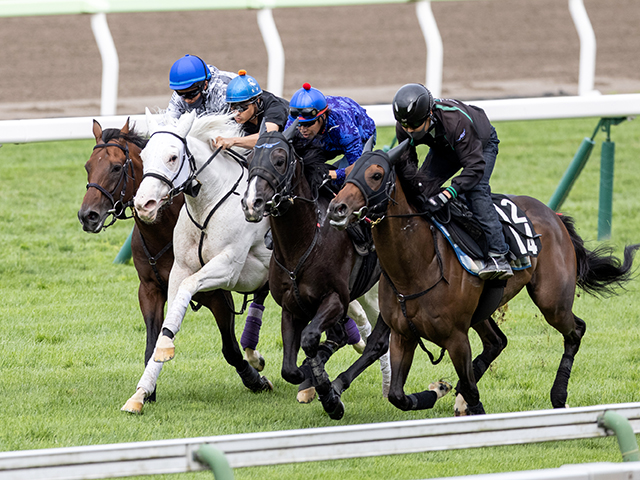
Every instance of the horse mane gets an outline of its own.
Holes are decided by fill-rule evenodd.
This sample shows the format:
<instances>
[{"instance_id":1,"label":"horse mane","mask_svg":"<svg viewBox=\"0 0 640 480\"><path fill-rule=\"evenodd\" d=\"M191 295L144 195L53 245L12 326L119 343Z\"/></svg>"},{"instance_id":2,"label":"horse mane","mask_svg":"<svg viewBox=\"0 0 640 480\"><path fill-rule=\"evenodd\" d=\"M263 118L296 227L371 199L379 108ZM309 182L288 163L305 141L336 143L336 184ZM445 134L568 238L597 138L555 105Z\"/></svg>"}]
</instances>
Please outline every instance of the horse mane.
<instances>
[{"instance_id":1,"label":"horse mane","mask_svg":"<svg viewBox=\"0 0 640 480\"><path fill-rule=\"evenodd\" d=\"M135 126L130 129L128 133L124 134L117 128L112 128L104 129L102 133L102 141L107 144L113 140L123 139L124 141L132 143L142 149L147 145L148 139L140 134L135 128Z\"/></svg>"},{"instance_id":2,"label":"horse mane","mask_svg":"<svg viewBox=\"0 0 640 480\"><path fill-rule=\"evenodd\" d=\"M304 168L304 175L313 191L315 192L319 189L327 175L329 170L329 166L326 162L326 158L322 149L318 146L298 135L294 135L292 141L292 145L296 153L301 157Z\"/></svg>"},{"instance_id":3,"label":"horse mane","mask_svg":"<svg viewBox=\"0 0 640 480\"><path fill-rule=\"evenodd\" d=\"M441 187L440 182L436 179L429 178L424 172L420 170L415 162L411 158L409 151L405 150L395 165L396 173L408 202L415 206L415 199L422 193L429 197L439 192Z\"/></svg>"},{"instance_id":4,"label":"horse mane","mask_svg":"<svg viewBox=\"0 0 640 480\"><path fill-rule=\"evenodd\" d=\"M241 124L237 123L233 118L233 114L208 114L196 118L189 132L190 136L206 143L210 144L210 140L214 139L219 136L226 137L237 137L244 136L244 130Z\"/></svg>"}]
</instances>

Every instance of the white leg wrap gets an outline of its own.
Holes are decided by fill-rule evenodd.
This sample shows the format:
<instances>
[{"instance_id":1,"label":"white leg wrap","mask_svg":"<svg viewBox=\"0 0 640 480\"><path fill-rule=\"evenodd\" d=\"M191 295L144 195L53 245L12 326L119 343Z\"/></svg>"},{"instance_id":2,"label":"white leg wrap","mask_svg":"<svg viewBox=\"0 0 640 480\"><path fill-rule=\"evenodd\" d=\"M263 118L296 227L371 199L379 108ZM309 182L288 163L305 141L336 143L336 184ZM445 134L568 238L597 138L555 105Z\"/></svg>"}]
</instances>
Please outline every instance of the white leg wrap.
<instances>
[{"instance_id":1,"label":"white leg wrap","mask_svg":"<svg viewBox=\"0 0 640 480\"><path fill-rule=\"evenodd\" d=\"M179 289L174 299L163 323L163 328L168 328L175 336L179 331L190 301L192 296L187 290Z\"/></svg>"},{"instance_id":2,"label":"white leg wrap","mask_svg":"<svg viewBox=\"0 0 640 480\"><path fill-rule=\"evenodd\" d=\"M357 327L360 333L362 339L366 340L369 336L371 334L372 330L371 324L367 321L366 324L362 325L357 325Z\"/></svg>"},{"instance_id":3,"label":"white leg wrap","mask_svg":"<svg viewBox=\"0 0 640 480\"><path fill-rule=\"evenodd\" d=\"M386 398L388 397L390 387L391 379L391 373L390 356L388 350L384 355L380 357L380 367L382 375L382 389L383 397Z\"/></svg>"},{"instance_id":4,"label":"white leg wrap","mask_svg":"<svg viewBox=\"0 0 640 480\"><path fill-rule=\"evenodd\" d=\"M156 384L164 363L154 361L155 350L154 348L154 353L151 357L136 388L140 388L144 389L147 394L151 393L155 390Z\"/></svg>"}]
</instances>

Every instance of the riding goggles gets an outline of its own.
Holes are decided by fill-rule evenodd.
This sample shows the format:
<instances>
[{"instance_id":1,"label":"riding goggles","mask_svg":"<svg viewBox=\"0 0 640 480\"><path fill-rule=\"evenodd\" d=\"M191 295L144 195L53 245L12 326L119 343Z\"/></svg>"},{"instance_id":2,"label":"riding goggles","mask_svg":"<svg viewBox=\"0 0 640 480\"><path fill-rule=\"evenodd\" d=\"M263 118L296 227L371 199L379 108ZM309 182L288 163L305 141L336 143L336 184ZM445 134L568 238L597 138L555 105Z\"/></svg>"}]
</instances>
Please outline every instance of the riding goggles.
<instances>
[{"instance_id":1,"label":"riding goggles","mask_svg":"<svg viewBox=\"0 0 640 480\"><path fill-rule=\"evenodd\" d=\"M193 99L203 92L203 85L200 81L200 83L196 84L196 88L194 89L183 91L185 90L175 92L181 97L185 99L189 100Z\"/></svg>"},{"instance_id":2,"label":"riding goggles","mask_svg":"<svg viewBox=\"0 0 640 480\"><path fill-rule=\"evenodd\" d=\"M248 109L251 104L255 103L255 100L251 100L253 101L244 102L230 105L230 109L238 113L242 113Z\"/></svg>"},{"instance_id":3,"label":"riding goggles","mask_svg":"<svg viewBox=\"0 0 640 480\"><path fill-rule=\"evenodd\" d=\"M416 129L418 128L426 122L430 117L431 116L428 116L424 118L423 119L410 121L411 120L399 120L400 125L404 128Z\"/></svg>"},{"instance_id":4,"label":"riding goggles","mask_svg":"<svg viewBox=\"0 0 640 480\"><path fill-rule=\"evenodd\" d=\"M306 124L308 126L313 124L309 122L314 122L317 120L318 116L325 112L328 109L326 107L322 110L312 107L301 108L303 109L295 108L290 108L290 116L298 119L300 123Z\"/></svg>"}]
</instances>

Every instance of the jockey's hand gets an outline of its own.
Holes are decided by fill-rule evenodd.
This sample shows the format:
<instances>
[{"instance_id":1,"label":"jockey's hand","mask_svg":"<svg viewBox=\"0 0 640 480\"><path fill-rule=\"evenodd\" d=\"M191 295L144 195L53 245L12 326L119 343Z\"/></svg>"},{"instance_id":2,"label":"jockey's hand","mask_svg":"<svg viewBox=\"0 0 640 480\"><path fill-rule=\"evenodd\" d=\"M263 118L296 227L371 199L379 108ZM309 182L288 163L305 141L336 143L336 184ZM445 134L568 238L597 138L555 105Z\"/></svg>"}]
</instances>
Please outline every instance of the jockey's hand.
<instances>
[{"instance_id":1,"label":"jockey's hand","mask_svg":"<svg viewBox=\"0 0 640 480\"><path fill-rule=\"evenodd\" d=\"M440 193L431 197L427 201L427 208L430 213L434 214L446 205L449 201L449 196L447 196L445 192L440 192Z\"/></svg>"},{"instance_id":2,"label":"jockey's hand","mask_svg":"<svg viewBox=\"0 0 640 480\"><path fill-rule=\"evenodd\" d=\"M214 146L212 147L217 148L221 147L223 149L227 149L235 145L235 143L234 138L227 138L219 136L215 140Z\"/></svg>"}]
</instances>

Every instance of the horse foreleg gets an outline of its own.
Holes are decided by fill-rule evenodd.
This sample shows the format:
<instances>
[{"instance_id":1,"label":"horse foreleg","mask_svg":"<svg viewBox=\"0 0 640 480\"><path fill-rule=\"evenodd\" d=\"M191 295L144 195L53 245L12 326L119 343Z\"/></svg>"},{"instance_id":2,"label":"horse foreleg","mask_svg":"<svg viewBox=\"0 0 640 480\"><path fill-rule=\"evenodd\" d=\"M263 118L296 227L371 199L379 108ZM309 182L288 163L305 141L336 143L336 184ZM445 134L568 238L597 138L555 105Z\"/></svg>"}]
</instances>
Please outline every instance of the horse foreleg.
<instances>
[{"instance_id":1,"label":"horse foreleg","mask_svg":"<svg viewBox=\"0 0 640 480\"><path fill-rule=\"evenodd\" d=\"M297 385L301 384L305 379L305 372L297 366L297 360L300 344L301 333L304 327L300 322L295 322L292 313L282 308L281 332L283 343L283 359L281 375L284 380L290 383Z\"/></svg>"},{"instance_id":2,"label":"horse foreleg","mask_svg":"<svg viewBox=\"0 0 640 480\"><path fill-rule=\"evenodd\" d=\"M216 290L203 295L204 303L212 312L216 320L221 335L222 345L222 352L225 359L231 366L235 367L244 385L253 392L258 392L268 390L273 390L272 384L266 377L260 376L257 370L248 363L244 358L237 341L235 334L235 318L233 310L233 299L230 292L221 290Z\"/></svg>"},{"instance_id":3,"label":"horse foreleg","mask_svg":"<svg viewBox=\"0 0 640 480\"><path fill-rule=\"evenodd\" d=\"M360 337L359 341L352 344L353 348L360 354L362 354L366 345L366 339L370 334L372 330L371 324L369 322L364 309L358 301L356 300L350 302L347 312L348 317L349 317L355 321Z\"/></svg>"},{"instance_id":4,"label":"horse foreleg","mask_svg":"<svg viewBox=\"0 0 640 480\"><path fill-rule=\"evenodd\" d=\"M473 374L477 384L491 364L500 354L506 348L507 342L507 338L491 317L486 320L472 325L472 327L480 337L483 347L483 351L473 361ZM457 392L460 388L459 382L456 386Z\"/></svg>"},{"instance_id":5,"label":"horse foreleg","mask_svg":"<svg viewBox=\"0 0 640 480\"><path fill-rule=\"evenodd\" d=\"M152 282L141 282L138 290L138 294L140 307L146 326L146 345L144 361L145 366L148 364L152 357L158 337L160 333L162 325L164 312L164 306L166 302L166 295L158 285ZM147 396L146 401L156 401L156 389Z\"/></svg>"},{"instance_id":6,"label":"horse foreleg","mask_svg":"<svg viewBox=\"0 0 640 480\"><path fill-rule=\"evenodd\" d=\"M362 355L344 372L337 377L332 384L337 393L341 395L361 373L380 357L382 367L382 356L388 358L390 327L383 321L382 316L378 316L378 319L374 328L367 341L367 343ZM391 370L389 365L389 370L388 374L390 383ZM384 374L383 376L383 386L384 384Z\"/></svg>"},{"instance_id":7,"label":"horse foreleg","mask_svg":"<svg viewBox=\"0 0 640 480\"><path fill-rule=\"evenodd\" d=\"M388 399L395 407L405 411L417 409L417 398L411 398L404 393L404 385L408 376L412 363L417 343L415 340L410 340L392 330L390 337L389 349L392 373L391 378L391 382ZM432 392L433 397L431 407L437 399L435 392ZM428 400L422 403L428 404Z\"/></svg>"},{"instance_id":8,"label":"horse foreleg","mask_svg":"<svg viewBox=\"0 0 640 480\"><path fill-rule=\"evenodd\" d=\"M553 408L565 408L568 394L567 389L575 354L578 352L582 338L586 330L586 325L584 321L573 314L576 327L570 334L564 336L564 353L561 360L550 395Z\"/></svg>"},{"instance_id":9,"label":"horse foreleg","mask_svg":"<svg viewBox=\"0 0 640 480\"><path fill-rule=\"evenodd\" d=\"M168 310L162 328L162 333L159 337L156 346L155 352L153 357L156 362L167 362L174 358L175 354L175 348L173 339L180 329L183 320L192 297L192 293L186 289L180 288L173 300L169 304Z\"/></svg>"},{"instance_id":10,"label":"horse foreleg","mask_svg":"<svg viewBox=\"0 0 640 480\"><path fill-rule=\"evenodd\" d=\"M249 307L241 339L241 346L245 353L246 360L259 372L263 370L265 365L265 359L256 349L259 342L259 336L262 323L262 318L265 307L264 303L269 293L268 282L263 288L254 294L253 300Z\"/></svg>"},{"instance_id":11,"label":"horse foreleg","mask_svg":"<svg viewBox=\"0 0 640 480\"><path fill-rule=\"evenodd\" d=\"M455 416L485 414L480 398L473 371L471 347L466 332L457 331L449 340L447 346L447 350L458 375L459 379L455 409Z\"/></svg>"},{"instance_id":12,"label":"horse foreleg","mask_svg":"<svg viewBox=\"0 0 640 480\"><path fill-rule=\"evenodd\" d=\"M131 413L141 414L142 412L143 404L150 394L155 391L156 383L162 369L164 363L157 362L150 360L145 367L144 373L138 383L135 394L129 399L121 409L123 411Z\"/></svg>"}]
</instances>

